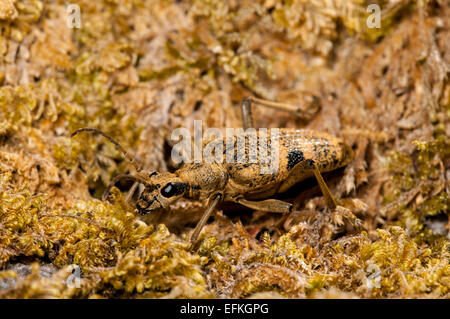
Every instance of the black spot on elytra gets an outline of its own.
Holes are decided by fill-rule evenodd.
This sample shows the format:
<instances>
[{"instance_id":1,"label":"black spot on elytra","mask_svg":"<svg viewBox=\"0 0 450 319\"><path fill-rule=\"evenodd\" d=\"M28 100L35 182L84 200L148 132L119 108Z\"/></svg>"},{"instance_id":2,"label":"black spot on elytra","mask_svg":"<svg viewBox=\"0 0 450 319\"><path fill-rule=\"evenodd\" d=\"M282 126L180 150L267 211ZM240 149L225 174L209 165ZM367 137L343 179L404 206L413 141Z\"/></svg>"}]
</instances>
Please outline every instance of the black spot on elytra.
<instances>
[{"instance_id":1,"label":"black spot on elytra","mask_svg":"<svg viewBox=\"0 0 450 319\"><path fill-rule=\"evenodd\" d=\"M296 149L294 150L290 150L288 154L288 167L287 165L288 170L292 169L295 165L304 160L304 156L302 151Z\"/></svg>"}]
</instances>

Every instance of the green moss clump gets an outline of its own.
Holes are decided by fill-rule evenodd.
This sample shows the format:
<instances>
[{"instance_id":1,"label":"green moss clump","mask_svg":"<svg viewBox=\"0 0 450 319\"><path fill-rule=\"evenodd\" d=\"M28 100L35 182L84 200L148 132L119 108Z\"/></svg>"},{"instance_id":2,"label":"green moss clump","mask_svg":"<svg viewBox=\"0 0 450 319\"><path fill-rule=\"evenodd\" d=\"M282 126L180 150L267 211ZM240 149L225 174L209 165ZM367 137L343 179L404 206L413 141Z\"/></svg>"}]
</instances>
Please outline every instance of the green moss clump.
<instances>
[{"instance_id":1,"label":"green moss clump","mask_svg":"<svg viewBox=\"0 0 450 319\"><path fill-rule=\"evenodd\" d=\"M45 291L44 287L28 286L27 282L40 279L34 271L20 287L10 292L2 292L3 297L41 297L42 291L55 297L113 297L119 294L125 297L146 291L147 297L162 295L172 290L177 291L176 297L205 297L209 295L206 288L206 284L201 274L201 265L205 262L202 258L189 252L189 243L177 240L163 224L156 228L137 221L124 202L120 193L115 192L116 202L114 206L96 201L76 201L71 209L58 211L47 209L43 198L31 197L26 193L2 195L2 208L0 215L3 225L2 239L0 249L2 253L0 268L18 258L31 257L49 261L56 266L64 270L66 280L71 274L65 266L74 264L80 267L82 279L79 289L71 290L72 296L61 290L57 292L49 290ZM2 271L0 278L15 278L14 272Z\"/></svg>"},{"instance_id":2,"label":"green moss clump","mask_svg":"<svg viewBox=\"0 0 450 319\"><path fill-rule=\"evenodd\" d=\"M408 230L409 234L417 236L419 241L433 241L435 238L432 231L424 225L427 218L442 214L447 214L450 203L448 194L446 188L445 173L443 170L443 163L450 158L450 142L447 136L443 134L438 134L436 138L429 142L414 141L416 149L412 154L403 154L398 152L394 152L389 163L389 168L392 173L392 179L395 186L394 197L384 198L389 204L384 207L384 213L391 213L392 218L398 218L400 224Z\"/></svg>"}]
</instances>

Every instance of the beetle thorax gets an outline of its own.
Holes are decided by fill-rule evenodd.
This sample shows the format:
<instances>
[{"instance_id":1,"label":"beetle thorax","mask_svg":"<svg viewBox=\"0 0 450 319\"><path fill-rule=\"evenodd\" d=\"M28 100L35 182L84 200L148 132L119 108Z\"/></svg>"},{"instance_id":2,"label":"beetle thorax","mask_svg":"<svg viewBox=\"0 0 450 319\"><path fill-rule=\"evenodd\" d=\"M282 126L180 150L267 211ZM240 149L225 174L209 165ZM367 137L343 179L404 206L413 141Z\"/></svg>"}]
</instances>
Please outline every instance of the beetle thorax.
<instances>
[{"instance_id":1,"label":"beetle thorax","mask_svg":"<svg viewBox=\"0 0 450 319\"><path fill-rule=\"evenodd\" d=\"M186 164L176 172L181 180L188 181L189 187L189 191L186 197L197 199L203 199L207 198L218 191L224 189L228 179L228 174L222 166L215 163L195 163L193 164Z\"/></svg>"}]
</instances>

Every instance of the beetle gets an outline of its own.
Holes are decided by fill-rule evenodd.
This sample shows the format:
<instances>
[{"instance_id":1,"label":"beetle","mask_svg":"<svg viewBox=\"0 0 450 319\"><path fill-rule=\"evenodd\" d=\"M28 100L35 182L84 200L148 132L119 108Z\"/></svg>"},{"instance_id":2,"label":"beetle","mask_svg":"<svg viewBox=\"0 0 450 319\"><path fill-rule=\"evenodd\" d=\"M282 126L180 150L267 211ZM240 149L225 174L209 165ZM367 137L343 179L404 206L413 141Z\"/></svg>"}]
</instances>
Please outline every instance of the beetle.
<instances>
[{"instance_id":1,"label":"beetle","mask_svg":"<svg viewBox=\"0 0 450 319\"><path fill-rule=\"evenodd\" d=\"M347 165L351 161L353 152L342 140L327 133L308 130L292 129L286 128L278 129L278 168L273 174L261 174L261 167L270 164L270 160L257 156L256 160L250 161L248 155L243 161L230 163L221 163L206 161L199 163L184 163L176 172L153 172L145 175L142 168L133 157L122 148L119 143L101 131L93 128L81 128L72 133L71 138L83 131L95 132L101 134L113 143L124 155L136 169L136 175L120 174L113 179L101 198L105 201L113 185L124 178L135 182L127 197L127 201L139 183L144 185L144 189L137 201L136 206L137 211L143 215L156 211L169 209L170 205L182 197L202 201L205 205L206 209L196 226L190 238L192 244L196 241L203 227L220 202L234 202L256 210L285 214L292 212L292 204L270 197L286 191L294 185L310 177L315 177L330 209L336 209L337 203L323 179L321 173L331 171ZM248 132L248 128L254 128L252 112L252 104L259 104L264 106L289 112L299 115L299 108L288 104L273 102L253 97L242 100L241 108L244 131L240 137L261 139L260 133L254 131ZM244 150L247 155L253 151L249 142ZM216 142L226 144L223 139ZM271 143L271 138L265 141Z\"/></svg>"}]
</instances>

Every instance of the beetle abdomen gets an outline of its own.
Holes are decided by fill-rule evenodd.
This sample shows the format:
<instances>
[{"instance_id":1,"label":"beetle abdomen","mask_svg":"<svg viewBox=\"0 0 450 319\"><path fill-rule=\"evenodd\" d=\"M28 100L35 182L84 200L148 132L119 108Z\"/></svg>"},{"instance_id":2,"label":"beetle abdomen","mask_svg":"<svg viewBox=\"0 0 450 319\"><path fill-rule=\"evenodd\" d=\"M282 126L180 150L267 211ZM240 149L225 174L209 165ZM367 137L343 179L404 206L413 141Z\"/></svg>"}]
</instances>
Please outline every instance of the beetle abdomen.
<instances>
[{"instance_id":1,"label":"beetle abdomen","mask_svg":"<svg viewBox=\"0 0 450 319\"><path fill-rule=\"evenodd\" d=\"M320 171L323 172L333 170L346 165L351 158L351 150L344 144L343 140L326 133L307 130L287 129L280 129L280 157L284 155L286 168L289 172L295 165L304 160L310 159L315 161Z\"/></svg>"},{"instance_id":2,"label":"beetle abdomen","mask_svg":"<svg viewBox=\"0 0 450 319\"><path fill-rule=\"evenodd\" d=\"M244 192L248 194L275 191L290 175L293 168L299 163L305 160L314 160L321 172L331 171L347 164L350 158L350 152L342 140L326 133L312 131L308 130L290 129L278 129L278 143L274 144L272 131L268 130L267 135L267 139L260 140L258 131L255 133L244 133L248 137L253 138L257 136L258 143L267 143L266 147L267 152L259 152L259 145L257 151L252 154L257 154L256 161L252 161L250 154L253 149L250 144L245 144L245 152L246 156L243 162L225 163L229 176L229 188L233 189L238 192ZM298 182L312 175L312 171L305 171L305 174L295 174L298 178ZM271 165L274 169L269 173L267 169ZM278 156L275 164L273 155ZM266 171L261 169L266 167Z\"/></svg>"}]
</instances>

